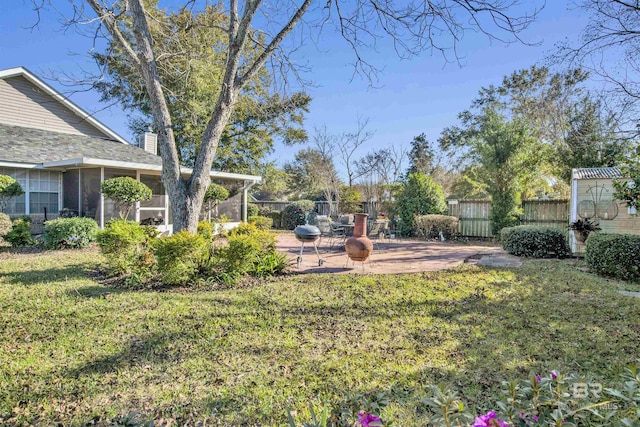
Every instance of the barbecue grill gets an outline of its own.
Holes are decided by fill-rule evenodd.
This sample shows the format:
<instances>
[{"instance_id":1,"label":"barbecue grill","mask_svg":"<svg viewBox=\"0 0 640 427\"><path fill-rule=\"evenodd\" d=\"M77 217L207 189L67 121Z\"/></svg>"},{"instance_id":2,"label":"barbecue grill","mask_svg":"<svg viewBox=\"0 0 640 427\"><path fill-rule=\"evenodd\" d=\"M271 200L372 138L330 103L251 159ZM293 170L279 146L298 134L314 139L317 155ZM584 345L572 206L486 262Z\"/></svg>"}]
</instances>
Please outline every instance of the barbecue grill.
<instances>
[{"instance_id":1,"label":"barbecue grill","mask_svg":"<svg viewBox=\"0 0 640 427\"><path fill-rule=\"evenodd\" d=\"M302 256L304 248L304 243L312 243L316 253L318 257L318 265L322 266L324 261L320 256L316 245L316 241L320 238L321 232L319 228L315 226L306 224L307 225L299 225L294 229L294 233L297 240L301 242L301 246L299 255L297 258L297 267L299 268L302 261Z\"/></svg>"}]
</instances>

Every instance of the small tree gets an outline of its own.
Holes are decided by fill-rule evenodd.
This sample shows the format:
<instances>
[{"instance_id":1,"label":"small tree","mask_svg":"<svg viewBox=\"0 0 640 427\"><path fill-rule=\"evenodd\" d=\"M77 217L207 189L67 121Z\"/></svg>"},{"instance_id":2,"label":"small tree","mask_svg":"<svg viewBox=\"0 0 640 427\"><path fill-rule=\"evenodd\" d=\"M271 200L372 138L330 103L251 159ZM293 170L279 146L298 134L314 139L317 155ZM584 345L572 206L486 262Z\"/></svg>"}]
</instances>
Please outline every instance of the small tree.
<instances>
[{"instance_id":1,"label":"small tree","mask_svg":"<svg viewBox=\"0 0 640 427\"><path fill-rule=\"evenodd\" d=\"M116 207L119 211L119 215L123 219L127 218L134 204L139 201L150 200L152 196L152 192L150 188L144 184L130 177L118 177L102 181L101 190L104 196L114 201Z\"/></svg>"},{"instance_id":2,"label":"small tree","mask_svg":"<svg viewBox=\"0 0 640 427\"><path fill-rule=\"evenodd\" d=\"M5 175L0 175L0 211L4 212L8 201L10 198L19 196L25 193L24 192L20 184L13 178L9 176Z\"/></svg>"},{"instance_id":3,"label":"small tree","mask_svg":"<svg viewBox=\"0 0 640 427\"><path fill-rule=\"evenodd\" d=\"M615 199L626 203L627 207L633 209L636 215L640 214L640 154L633 160L627 160L627 164L621 168L626 179L616 180L613 181L613 185L615 190L614 195Z\"/></svg>"},{"instance_id":4,"label":"small tree","mask_svg":"<svg viewBox=\"0 0 640 427\"><path fill-rule=\"evenodd\" d=\"M431 214L440 214L444 213L446 209L446 205L443 191L440 185L434 182L433 178L420 172L410 173L405 183L397 200L395 211L400 217L400 229L401 233L406 235L414 233L414 220L415 216Z\"/></svg>"},{"instance_id":5,"label":"small tree","mask_svg":"<svg viewBox=\"0 0 640 427\"><path fill-rule=\"evenodd\" d=\"M215 215L218 216L218 206L220 202L226 200L229 196L229 191L222 186L214 183L210 184L205 193L204 200L204 204L208 214L208 219L211 220L211 211L215 209Z\"/></svg>"}]
</instances>

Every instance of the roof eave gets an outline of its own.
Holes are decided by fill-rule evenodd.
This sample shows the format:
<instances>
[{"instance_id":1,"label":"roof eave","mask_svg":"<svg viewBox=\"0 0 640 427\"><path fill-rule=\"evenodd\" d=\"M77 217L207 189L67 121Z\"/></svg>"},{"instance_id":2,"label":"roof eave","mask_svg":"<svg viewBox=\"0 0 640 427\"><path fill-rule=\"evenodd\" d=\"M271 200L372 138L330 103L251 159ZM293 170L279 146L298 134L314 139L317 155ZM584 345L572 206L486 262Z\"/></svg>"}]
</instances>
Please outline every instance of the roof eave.
<instances>
[{"instance_id":1,"label":"roof eave","mask_svg":"<svg viewBox=\"0 0 640 427\"><path fill-rule=\"evenodd\" d=\"M4 70L0 70L0 79L4 79L18 76L22 76L54 98L81 118L86 121L99 130L113 139L124 144L129 144L129 142L85 111L35 75L27 69L23 67L18 67Z\"/></svg>"},{"instance_id":2,"label":"roof eave","mask_svg":"<svg viewBox=\"0 0 640 427\"><path fill-rule=\"evenodd\" d=\"M81 167L89 166L98 167L109 167L153 171L162 171L162 165L134 162L130 162L79 157L54 161L45 162L41 165L45 168L58 168ZM255 183L259 183L263 180L261 176L215 171L213 169L210 173L210 177L215 178L230 179L244 181L250 181ZM193 171L191 168L181 168L181 174L191 175Z\"/></svg>"}]
</instances>

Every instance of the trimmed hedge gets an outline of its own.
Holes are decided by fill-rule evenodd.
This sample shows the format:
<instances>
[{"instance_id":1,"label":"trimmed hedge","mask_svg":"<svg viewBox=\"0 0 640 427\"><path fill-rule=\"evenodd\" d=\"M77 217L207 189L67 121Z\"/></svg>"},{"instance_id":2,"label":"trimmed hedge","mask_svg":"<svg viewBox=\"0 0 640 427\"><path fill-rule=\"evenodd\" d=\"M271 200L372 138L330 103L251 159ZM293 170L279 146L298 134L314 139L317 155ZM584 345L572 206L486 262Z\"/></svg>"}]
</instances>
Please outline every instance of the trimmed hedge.
<instances>
[{"instance_id":1,"label":"trimmed hedge","mask_svg":"<svg viewBox=\"0 0 640 427\"><path fill-rule=\"evenodd\" d=\"M163 283L169 285L175 285L186 284L194 280L208 261L211 249L211 244L202 234L191 234L186 230L182 230L170 236L157 239L153 242L154 252L157 262L157 269Z\"/></svg>"},{"instance_id":2,"label":"trimmed hedge","mask_svg":"<svg viewBox=\"0 0 640 427\"><path fill-rule=\"evenodd\" d=\"M98 231L97 237L97 241L110 269L115 273L120 274L132 274L139 263L141 259L145 258L147 252L149 252L149 245L154 236L155 228L142 226L138 222L121 219L113 219L108 222L103 230Z\"/></svg>"},{"instance_id":3,"label":"trimmed hedge","mask_svg":"<svg viewBox=\"0 0 640 427\"><path fill-rule=\"evenodd\" d=\"M269 217L267 217L256 215L258 216L251 216L248 218L248 222L256 225L257 228L261 230L270 230L272 227L273 223L273 219Z\"/></svg>"},{"instance_id":4,"label":"trimmed hedge","mask_svg":"<svg viewBox=\"0 0 640 427\"><path fill-rule=\"evenodd\" d=\"M541 258L552 256L559 258L563 258L569 255L570 251L566 239L565 232L554 228L534 226L516 226L503 228L500 234L504 249L509 253L514 255Z\"/></svg>"},{"instance_id":5,"label":"trimmed hedge","mask_svg":"<svg viewBox=\"0 0 640 427\"><path fill-rule=\"evenodd\" d=\"M457 233L459 220L457 217L445 215L437 215L434 214L428 215L417 216L414 220L414 228L415 232L419 237L428 238L435 238L439 237L441 232L445 237L449 238Z\"/></svg>"},{"instance_id":6,"label":"trimmed hedge","mask_svg":"<svg viewBox=\"0 0 640 427\"><path fill-rule=\"evenodd\" d=\"M60 218L53 220L47 221L44 226L44 244L47 249L78 248L83 248L88 246L95 241L98 228L97 222L91 218L73 217L75 218Z\"/></svg>"},{"instance_id":7,"label":"trimmed hedge","mask_svg":"<svg viewBox=\"0 0 640 427\"><path fill-rule=\"evenodd\" d=\"M607 233L590 233L586 243L585 261L591 270L599 274L629 280L635 280L640 279L640 236L636 235Z\"/></svg>"}]
</instances>

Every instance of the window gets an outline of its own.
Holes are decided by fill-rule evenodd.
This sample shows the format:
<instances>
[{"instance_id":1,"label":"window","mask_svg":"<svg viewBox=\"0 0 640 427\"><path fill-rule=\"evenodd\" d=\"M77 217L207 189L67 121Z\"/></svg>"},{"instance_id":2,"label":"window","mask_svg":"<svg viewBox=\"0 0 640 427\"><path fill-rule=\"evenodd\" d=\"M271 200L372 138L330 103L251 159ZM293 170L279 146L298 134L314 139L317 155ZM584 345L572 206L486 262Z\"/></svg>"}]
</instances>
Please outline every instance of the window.
<instances>
[{"instance_id":1,"label":"window","mask_svg":"<svg viewBox=\"0 0 640 427\"><path fill-rule=\"evenodd\" d=\"M23 195L9 199L6 207L3 212L9 215L23 215L26 213L25 209L26 207L25 202L26 198L24 193ZM4 168L0 167L0 174L10 176L18 181L18 182L26 193L27 189L27 169Z\"/></svg>"},{"instance_id":2,"label":"window","mask_svg":"<svg viewBox=\"0 0 640 427\"><path fill-rule=\"evenodd\" d=\"M44 208L49 213L58 213L59 209L60 177L60 173L56 171L29 170L29 210L30 214L44 214Z\"/></svg>"}]
</instances>

